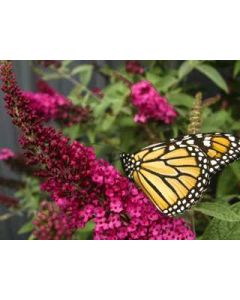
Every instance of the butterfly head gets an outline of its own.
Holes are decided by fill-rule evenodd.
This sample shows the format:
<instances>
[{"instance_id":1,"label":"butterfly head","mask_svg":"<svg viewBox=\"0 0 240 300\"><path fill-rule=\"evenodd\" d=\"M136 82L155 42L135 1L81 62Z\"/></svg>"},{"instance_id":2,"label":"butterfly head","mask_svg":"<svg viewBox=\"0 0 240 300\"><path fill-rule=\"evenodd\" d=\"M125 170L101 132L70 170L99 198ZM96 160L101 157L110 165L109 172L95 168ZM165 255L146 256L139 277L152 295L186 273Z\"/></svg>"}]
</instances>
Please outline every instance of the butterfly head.
<instances>
[{"instance_id":1,"label":"butterfly head","mask_svg":"<svg viewBox=\"0 0 240 300\"><path fill-rule=\"evenodd\" d=\"M122 153L120 154L120 158L122 165L124 171L128 177L128 178L132 179L133 177L133 173L136 168L136 161L134 157L134 154Z\"/></svg>"}]
</instances>

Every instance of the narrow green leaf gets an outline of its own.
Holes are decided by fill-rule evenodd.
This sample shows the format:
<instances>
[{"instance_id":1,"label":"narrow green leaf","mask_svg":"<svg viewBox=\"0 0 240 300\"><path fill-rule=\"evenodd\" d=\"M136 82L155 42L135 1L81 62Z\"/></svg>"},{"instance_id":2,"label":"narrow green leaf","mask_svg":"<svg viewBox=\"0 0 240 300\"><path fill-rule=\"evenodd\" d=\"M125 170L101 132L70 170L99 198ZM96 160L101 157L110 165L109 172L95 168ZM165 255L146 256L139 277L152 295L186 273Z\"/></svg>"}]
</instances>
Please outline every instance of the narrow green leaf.
<instances>
[{"instance_id":1,"label":"narrow green leaf","mask_svg":"<svg viewBox=\"0 0 240 300\"><path fill-rule=\"evenodd\" d=\"M233 76L234 78L237 77L237 76L240 72L240 60L237 60L234 65Z\"/></svg>"},{"instance_id":2,"label":"narrow green leaf","mask_svg":"<svg viewBox=\"0 0 240 300\"><path fill-rule=\"evenodd\" d=\"M167 97L172 104L177 106L181 106L185 107L190 108L193 106L194 101L194 97L191 96L187 94L182 93L174 94L169 94L171 93L167 94Z\"/></svg>"},{"instance_id":3,"label":"narrow green leaf","mask_svg":"<svg viewBox=\"0 0 240 300\"><path fill-rule=\"evenodd\" d=\"M84 64L86 65L80 65L74 68L71 73L72 76L77 75L79 76L82 83L87 86L89 83L91 79L93 70L93 66L89 64Z\"/></svg>"},{"instance_id":4,"label":"narrow green leaf","mask_svg":"<svg viewBox=\"0 0 240 300\"><path fill-rule=\"evenodd\" d=\"M46 81L54 80L58 80L59 79L64 78L64 76L60 74L56 73L46 73L42 75L42 79Z\"/></svg>"},{"instance_id":5,"label":"narrow green leaf","mask_svg":"<svg viewBox=\"0 0 240 300\"><path fill-rule=\"evenodd\" d=\"M69 66L69 65L75 61L71 60L62 60L61 62L61 66L65 68Z\"/></svg>"},{"instance_id":6,"label":"narrow green leaf","mask_svg":"<svg viewBox=\"0 0 240 300\"><path fill-rule=\"evenodd\" d=\"M195 208L194 206L194 210L200 212L204 214L215 218L221 220L231 222L235 222L240 221L240 215L238 215L233 211L232 210L230 205L218 202L201 202L203 203L199 203Z\"/></svg>"},{"instance_id":7,"label":"narrow green leaf","mask_svg":"<svg viewBox=\"0 0 240 300\"><path fill-rule=\"evenodd\" d=\"M196 60L187 60L189 61L184 61L181 65L178 71L178 76L180 80L184 78L186 76L198 65L202 63L202 61Z\"/></svg>"},{"instance_id":8,"label":"narrow green leaf","mask_svg":"<svg viewBox=\"0 0 240 300\"><path fill-rule=\"evenodd\" d=\"M18 234L24 234L32 231L34 227L33 226L32 221L26 223L18 230Z\"/></svg>"},{"instance_id":9,"label":"narrow green leaf","mask_svg":"<svg viewBox=\"0 0 240 300\"><path fill-rule=\"evenodd\" d=\"M195 68L196 69L200 72L206 76L211 80L219 87L225 91L227 93L229 92L228 89L227 85L224 79L220 73L213 67L209 65L205 64L198 64L200 65L196 65Z\"/></svg>"}]
</instances>

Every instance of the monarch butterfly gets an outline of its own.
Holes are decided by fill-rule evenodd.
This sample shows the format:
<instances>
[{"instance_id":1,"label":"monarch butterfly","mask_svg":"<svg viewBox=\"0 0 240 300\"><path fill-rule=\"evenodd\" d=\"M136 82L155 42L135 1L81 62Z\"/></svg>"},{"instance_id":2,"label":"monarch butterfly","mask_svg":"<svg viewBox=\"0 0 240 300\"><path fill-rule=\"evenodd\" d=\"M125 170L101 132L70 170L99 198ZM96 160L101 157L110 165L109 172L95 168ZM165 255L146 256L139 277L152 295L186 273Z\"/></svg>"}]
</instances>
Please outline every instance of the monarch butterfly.
<instances>
[{"instance_id":1,"label":"monarch butterfly","mask_svg":"<svg viewBox=\"0 0 240 300\"><path fill-rule=\"evenodd\" d=\"M208 186L212 175L223 168L226 165L240 158L240 140L232 135L223 133L209 133L207 134L196 134L183 136L182 138L172 139L168 142L159 143L148 146L133 154L122 153L120 156L123 168L127 176L136 183L159 210L166 215L172 216L182 213L198 201Z\"/></svg>"}]
</instances>

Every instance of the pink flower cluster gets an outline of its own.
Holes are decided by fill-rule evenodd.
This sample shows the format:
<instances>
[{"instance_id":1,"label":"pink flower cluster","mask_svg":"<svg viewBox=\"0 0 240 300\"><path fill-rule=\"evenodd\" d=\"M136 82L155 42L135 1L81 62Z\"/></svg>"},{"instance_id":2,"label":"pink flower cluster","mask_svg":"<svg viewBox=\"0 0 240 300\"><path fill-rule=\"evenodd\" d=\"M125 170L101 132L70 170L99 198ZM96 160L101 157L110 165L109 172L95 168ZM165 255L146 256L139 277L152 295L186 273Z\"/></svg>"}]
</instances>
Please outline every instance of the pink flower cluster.
<instances>
[{"instance_id":1,"label":"pink flower cluster","mask_svg":"<svg viewBox=\"0 0 240 300\"><path fill-rule=\"evenodd\" d=\"M37 93L29 91L24 91L23 93L24 97L28 98L30 102L31 108L37 112L40 116L44 117L45 121L47 121L51 119L56 119L58 115L59 108L68 104L69 102L65 97L57 93L53 93L50 89L51 93L47 92L37 92Z\"/></svg>"},{"instance_id":2,"label":"pink flower cluster","mask_svg":"<svg viewBox=\"0 0 240 300\"><path fill-rule=\"evenodd\" d=\"M49 240L53 239L57 240L62 239L71 239L72 235L72 232L68 225L67 217L63 212L62 214L54 202L43 201L40 205L40 208L33 222L34 228L33 234L37 239L42 240Z\"/></svg>"},{"instance_id":3,"label":"pink flower cluster","mask_svg":"<svg viewBox=\"0 0 240 300\"><path fill-rule=\"evenodd\" d=\"M140 75L144 74L144 68L140 65L139 61L133 60L129 60L131 61L127 61L125 66L126 72L134 74L140 74Z\"/></svg>"},{"instance_id":4,"label":"pink flower cluster","mask_svg":"<svg viewBox=\"0 0 240 300\"><path fill-rule=\"evenodd\" d=\"M131 86L131 99L132 103L138 110L138 111L133 120L138 123L145 123L149 121L149 120L162 121L166 124L169 124L173 122L177 115L176 111L174 109L165 97L161 96L156 90L151 83L145 80L143 80Z\"/></svg>"},{"instance_id":5,"label":"pink flower cluster","mask_svg":"<svg viewBox=\"0 0 240 300\"><path fill-rule=\"evenodd\" d=\"M31 109L32 109L41 117L46 121L52 120L50 119L61 121L65 124L69 126L73 124L87 121L89 114L89 108L83 108L80 106L73 105L71 101L64 96L60 94L52 88L43 80L38 80L38 92L24 91L23 94L29 101Z\"/></svg>"},{"instance_id":6,"label":"pink flower cluster","mask_svg":"<svg viewBox=\"0 0 240 300\"><path fill-rule=\"evenodd\" d=\"M195 236L182 218L176 219L161 215L145 196L125 177L106 161L97 159L93 149L75 141L71 143L68 139L51 127L43 127L35 113L29 107L29 102L18 87L10 64L5 64L0 68L0 73L3 84L2 90L5 94L6 105L14 123L22 129L23 135L21 142L29 162L41 166L38 173L46 180L42 185L42 189L48 192L59 208L59 213L64 220L63 231L73 232L79 228L83 228L90 219L95 222L94 239L194 239ZM45 229L39 225L37 237L50 238ZM40 235L43 229L44 234Z\"/></svg>"},{"instance_id":7,"label":"pink flower cluster","mask_svg":"<svg viewBox=\"0 0 240 300\"><path fill-rule=\"evenodd\" d=\"M163 216L159 212L150 202L143 193L138 190L134 184L124 177L112 166L103 160L101 161L97 161L92 174L92 179L99 188L99 192L102 191L102 197L105 199L100 206L95 208L95 215L94 222L96 223L95 232L95 239L180 239L193 239L195 234L187 227L185 221L182 219L176 219Z\"/></svg>"},{"instance_id":8,"label":"pink flower cluster","mask_svg":"<svg viewBox=\"0 0 240 300\"><path fill-rule=\"evenodd\" d=\"M60 147L64 154L64 158L70 164L72 172L64 180L58 176L49 178L42 186L44 190L49 192L54 200L65 214L69 216L69 221L68 225L72 230L84 227L88 221L93 220L95 224L94 235L94 239L193 239L195 234L187 227L184 220L171 218L161 215L145 196L128 179L124 177L112 166L103 160L97 160L92 148L88 148L74 141L70 146L70 152L66 153L66 147ZM61 167L59 162L56 168Z\"/></svg>"},{"instance_id":9,"label":"pink flower cluster","mask_svg":"<svg viewBox=\"0 0 240 300\"><path fill-rule=\"evenodd\" d=\"M11 149L7 148L4 148L0 149L0 160L7 160L11 158L15 157L15 155L12 151Z\"/></svg>"},{"instance_id":10,"label":"pink flower cluster","mask_svg":"<svg viewBox=\"0 0 240 300\"><path fill-rule=\"evenodd\" d=\"M100 99L102 99L104 97L104 93L103 92L100 88L96 87L95 88L91 88L93 89L91 90L93 94L99 98Z\"/></svg>"}]
</instances>

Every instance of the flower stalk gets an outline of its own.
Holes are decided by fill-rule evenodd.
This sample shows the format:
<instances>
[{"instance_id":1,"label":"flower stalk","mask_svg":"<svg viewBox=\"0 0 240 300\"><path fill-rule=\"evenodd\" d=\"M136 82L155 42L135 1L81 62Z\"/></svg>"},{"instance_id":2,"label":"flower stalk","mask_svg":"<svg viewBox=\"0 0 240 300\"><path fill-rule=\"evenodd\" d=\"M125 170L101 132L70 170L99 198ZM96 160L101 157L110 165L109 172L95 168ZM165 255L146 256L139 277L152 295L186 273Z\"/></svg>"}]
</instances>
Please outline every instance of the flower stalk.
<instances>
[{"instance_id":1,"label":"flower stalk","mask_svg":"<svg viewBox=\"0 0 240 300\"><path fill-rule=\"evenodd\" d=\"M201 119L202 101L202 92L201 94L200 92L196 94L194 104L192 109L190 113L189 123L190 121L190 123L188 127L188 134L195 134L200 132L201 128Z\"/></svg>"}]
</instances>

